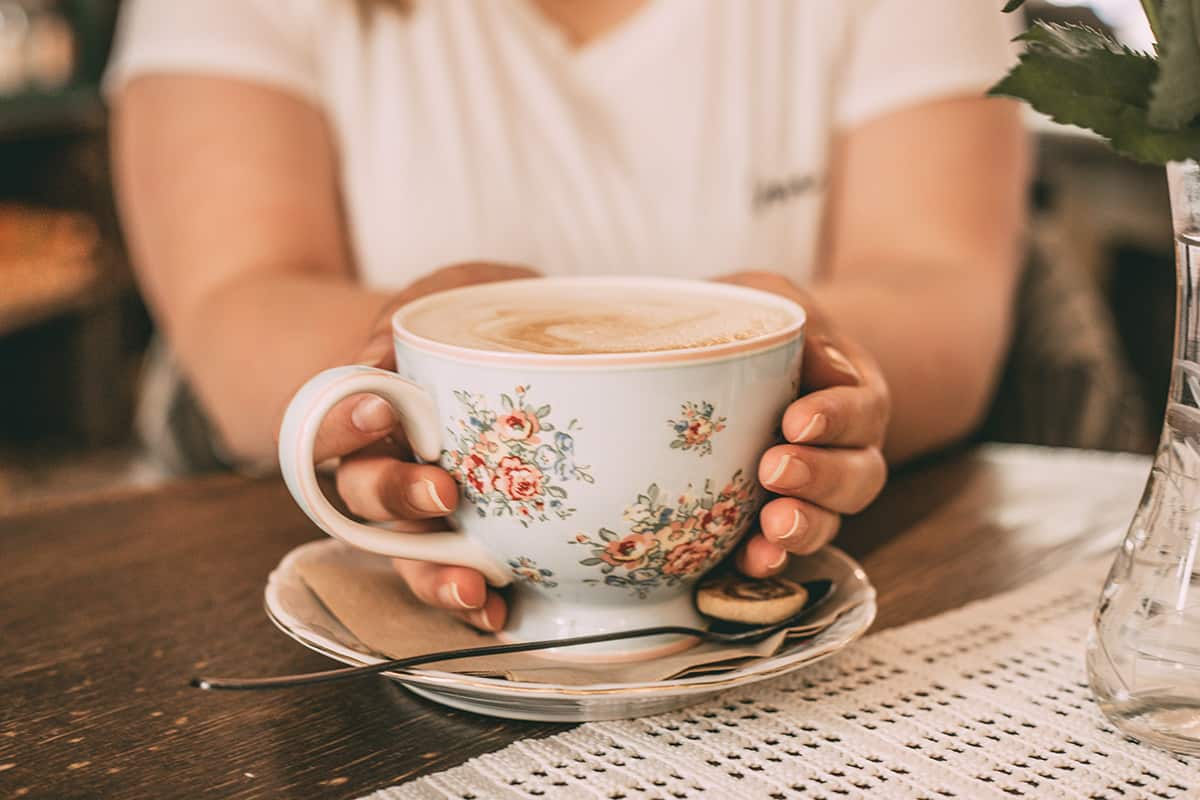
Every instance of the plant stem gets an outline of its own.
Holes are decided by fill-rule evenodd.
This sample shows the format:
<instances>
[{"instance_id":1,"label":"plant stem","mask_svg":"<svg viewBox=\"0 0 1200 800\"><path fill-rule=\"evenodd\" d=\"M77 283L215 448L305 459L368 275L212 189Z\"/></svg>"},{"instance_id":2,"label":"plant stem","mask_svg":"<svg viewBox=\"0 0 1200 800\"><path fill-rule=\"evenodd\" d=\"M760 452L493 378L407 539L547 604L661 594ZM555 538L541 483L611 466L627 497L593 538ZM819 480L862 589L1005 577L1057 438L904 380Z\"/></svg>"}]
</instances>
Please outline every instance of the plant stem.
<instances>
[{"instance_id":1,"label":"plant stem","mask_svg":"<svg viewBox=\"0 0 1200 800\"><path fill-rule=\"evenodd\" d=\"M1141 4L1145 13L1156 42L1162 43L1162 34L1159 9L1161 0L1141 0Z\"/></svg>"}]
</instances>

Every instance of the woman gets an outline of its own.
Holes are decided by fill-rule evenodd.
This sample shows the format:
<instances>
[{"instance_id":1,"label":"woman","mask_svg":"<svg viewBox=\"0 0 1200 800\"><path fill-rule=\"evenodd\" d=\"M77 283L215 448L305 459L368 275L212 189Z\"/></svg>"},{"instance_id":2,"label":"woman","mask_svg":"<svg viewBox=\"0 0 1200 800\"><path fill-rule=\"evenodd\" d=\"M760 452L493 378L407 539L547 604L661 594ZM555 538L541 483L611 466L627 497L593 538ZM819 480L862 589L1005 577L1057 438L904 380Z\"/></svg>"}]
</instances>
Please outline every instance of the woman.
<instances>
[{"instance_id":1,"label":"woman","mask_svg":"<svg viewBox=\"0 0 1200 800\"><path fill-rule=\"evenodd\" d=\"M1008 62L1007 29L993 3L952 0L407 0L195 0L173 3L127 0L120 43L110 73L118 188L129 241L145 293L228 453L239 462L269 458L281 410L298 385L321 368L350 361L388 364L387 314L412 298L453 286L532 274L647 273L728 280L795 297L811 311L804 393L782 418L786 443L764 453L759 478L778 497L763 507L760 530L738 551L739 568L757 577L782 570L788 553L808 554L833 537L841 514L859 511L882 489L886 465L944 445L970 432L984 410L1005 344L1021 234L1026 153L1016 108L980 96ZM386 403L370 396L348 400L326 421L318 447L321 458L340 457L337 487L350 509L367 519L430 520L456 503L456 486L442 469L406 462L393 442L397 422ZM400 561L396 566L418 597L489 631L504 626L504 601L473 570Z\"/></svg>"}]
</instances>

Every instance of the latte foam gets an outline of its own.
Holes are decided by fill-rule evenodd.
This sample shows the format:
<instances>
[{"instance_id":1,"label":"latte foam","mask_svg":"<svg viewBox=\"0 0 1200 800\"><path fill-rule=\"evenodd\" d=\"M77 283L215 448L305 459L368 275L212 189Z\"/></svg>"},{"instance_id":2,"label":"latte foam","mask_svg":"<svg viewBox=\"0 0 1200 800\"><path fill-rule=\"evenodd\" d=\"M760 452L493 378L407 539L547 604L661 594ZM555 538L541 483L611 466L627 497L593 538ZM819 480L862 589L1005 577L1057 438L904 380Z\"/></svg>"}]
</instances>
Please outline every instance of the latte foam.
<instances>
[{"instance_id":1,"label":"latte foam","mask_svg":"<svg viewBox=\"0 0 1200 800\"><path fill-rule=\"evenodd\" d=\"M793 321L792 315L777 306L695 290L652 293L637 285L523 281L491 284L435 296L404 317L403 326L416 335L446 344L482 350L563 355L629 353L699 348L756 338L783 328Z\"/></svg>"}]
</instances>

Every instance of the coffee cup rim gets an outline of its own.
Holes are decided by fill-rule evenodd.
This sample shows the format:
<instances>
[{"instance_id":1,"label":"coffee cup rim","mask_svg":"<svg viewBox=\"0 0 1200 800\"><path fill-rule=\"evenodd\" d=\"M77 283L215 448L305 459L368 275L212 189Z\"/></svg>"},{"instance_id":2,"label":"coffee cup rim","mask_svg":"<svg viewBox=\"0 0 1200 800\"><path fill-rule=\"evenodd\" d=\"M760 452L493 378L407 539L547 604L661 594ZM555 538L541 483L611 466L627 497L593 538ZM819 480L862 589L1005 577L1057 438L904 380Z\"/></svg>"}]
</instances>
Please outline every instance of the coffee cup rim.
<instances>
[{"instance_id":1,"label":"coffee cup rim","mask_svg":"<svg viewBox=\"0 0 1200 800\"><path fill-rule=\"evenodd\" d=\"M566 284L576 286L627 286L634 290L668 290L681 288L726 297L742 297L752 302L774 306L791 314L792 321L783 327L751 338L702 347L636 352L569 354L555 354L488 350L445 343L419 335L404 327L405 318L432 303L444 301L449 294L469 294L487 284L478 284L437 292L408 303L392 314L393 337L414 349L471 363L501 366L529 366L574 369L649 366L722 360L774 348L802 336L807 319L806 310L793 300L770 292L743 286L683 278L616 276L560 277L528 278L504 281L505 285L522 284Z\"/></svg>"}]
</instances>

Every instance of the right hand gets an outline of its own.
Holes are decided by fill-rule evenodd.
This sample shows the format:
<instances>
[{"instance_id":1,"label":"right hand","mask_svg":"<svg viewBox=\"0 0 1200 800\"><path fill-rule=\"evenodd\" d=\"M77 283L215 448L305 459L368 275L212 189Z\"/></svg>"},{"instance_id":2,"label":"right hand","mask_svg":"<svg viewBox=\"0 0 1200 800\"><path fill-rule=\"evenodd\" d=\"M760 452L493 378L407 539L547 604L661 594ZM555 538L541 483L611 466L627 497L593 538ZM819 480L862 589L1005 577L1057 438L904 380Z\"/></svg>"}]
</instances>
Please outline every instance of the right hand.
<instances>
[{"instance_id":1,"label":"right hand","mask_svg":"<svg viewBox=\"0 0 1200 800\"><path fill-rule=\"evenodd\" d=\"M403 531L438 531L447 528L442 519L456 508L460 492L452 476L435 465L414 463L396 414L385 400L373 394L360 394L345 398L332 409L321 424L313 447L317 463L338 457L336 487L351 513L371 522L401 522ZM485 631L499 631L505 623L507 611L503 598L488 586L480 572L469 568L393 558L394 566L416 597L427 604L454 612L470 624ZM354 362L391 370L396 369L390 318L398 308L422 296L467 285L540 276L536 271L525 267L485 263L467 263L440 269L404 288L384 310Z\"/></svg>"}]
</instances>

